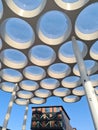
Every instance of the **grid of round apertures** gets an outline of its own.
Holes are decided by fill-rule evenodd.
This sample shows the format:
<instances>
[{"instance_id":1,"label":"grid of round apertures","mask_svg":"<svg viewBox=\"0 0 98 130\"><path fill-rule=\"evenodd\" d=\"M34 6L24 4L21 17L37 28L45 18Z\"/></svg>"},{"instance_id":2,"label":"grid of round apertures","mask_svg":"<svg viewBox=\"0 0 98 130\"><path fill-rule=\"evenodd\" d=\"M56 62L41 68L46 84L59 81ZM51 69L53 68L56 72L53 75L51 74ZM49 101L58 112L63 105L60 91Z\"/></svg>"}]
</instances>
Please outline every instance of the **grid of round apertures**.
<instances>
[{"instance_id":1,"label":"grid of round apertures","mask_svg":"<svg viewBox=\"0 0 98 130\"><path fill-rule=\"evenodd\" d=\"M81 81L80 75L75 55L73 49L71 38L75 36L82 55L83 56L85 65L90 79L94 87L97 95L98 93L98 88L97 90L98 82L97 76L98 68L98 7L98 1L96 0L90 1L92 0L4 0L6 1L0 0L0 35L1 35L0 42L0 89L6 92L12 92L15 86L17 85L17 88L15 102L20 105L26 105L29 99L29 103L38 104L42 104L46 102L48 97L55 96L60 97L65 102L76 102L80 100L82 96L85 96L85 91ZM3 9L5 5L5 10Z\"/></svg>"}]
</instances>

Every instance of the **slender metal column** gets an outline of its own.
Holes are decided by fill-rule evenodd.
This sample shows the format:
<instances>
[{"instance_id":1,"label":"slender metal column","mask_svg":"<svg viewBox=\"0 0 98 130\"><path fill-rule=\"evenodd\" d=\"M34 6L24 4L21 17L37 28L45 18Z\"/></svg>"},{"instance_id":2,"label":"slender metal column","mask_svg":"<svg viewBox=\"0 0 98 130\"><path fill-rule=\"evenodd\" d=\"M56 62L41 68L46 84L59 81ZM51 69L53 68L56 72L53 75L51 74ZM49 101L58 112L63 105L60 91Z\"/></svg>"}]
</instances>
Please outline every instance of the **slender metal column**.
<instances>
[{"instance_id":1,"label":"slender metal column","mask_svg":"<svg viewBox=\"0 0 98 130\"><path fill-rule=\"evenodd\" d=\"M72 40L74 53L76 57L77 62L80 74L83 86L84 86L85 91L88 102L92 117L94 124L95 130L98 130L98 102L96 94L91 82L87 73L87 71L83 61L83 58L81 54L80 50L76 41L75 37L72 37Z\"/></svg>"},{"instance_id":2,"label":"slender metal column","mask_svg":"<svg viewBox=\"0 0 98 130\"><path fill-rule=\"evenodd\" d=\"M28 112L29 100L28 100L26 105L26 109L25 110L23 123L22 128L22 130L26 130L26 126L27 116Z\"/></svg>"},{"instance_id":3,"label":"slender metal column","mask_svg":"<svg viewBox=\"0 0 98 130\"><path fill-rule=\"evenodd\" d=\"M8 108L4 121L3 125L2 130L7 130L7 127L10 116L12 108L16 94L17 86L16 84L13 90L11 98L9 104Z\"/></svg>"}]
</instances>

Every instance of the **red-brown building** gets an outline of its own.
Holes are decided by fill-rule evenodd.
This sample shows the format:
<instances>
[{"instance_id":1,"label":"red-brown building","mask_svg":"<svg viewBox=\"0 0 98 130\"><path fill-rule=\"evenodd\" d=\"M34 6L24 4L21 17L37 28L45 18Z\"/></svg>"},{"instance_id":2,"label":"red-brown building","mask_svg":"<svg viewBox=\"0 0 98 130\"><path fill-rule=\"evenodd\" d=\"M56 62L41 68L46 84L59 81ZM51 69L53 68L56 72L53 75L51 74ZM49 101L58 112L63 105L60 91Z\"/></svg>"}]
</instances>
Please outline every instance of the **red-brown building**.
<instances>
[{"instance_id":1,"label":"red-brown building","mask_svg":"<svg viewBox=\"0 0 98 130\"><path fill-rule=\"evenodd\" d=\"M66 112L63 108L62 106L48 106L44 107L32 107L32 115L31 126L31 130L73 130L72 126L70 124L70 119Z\"/></svg>"}]
</instances>

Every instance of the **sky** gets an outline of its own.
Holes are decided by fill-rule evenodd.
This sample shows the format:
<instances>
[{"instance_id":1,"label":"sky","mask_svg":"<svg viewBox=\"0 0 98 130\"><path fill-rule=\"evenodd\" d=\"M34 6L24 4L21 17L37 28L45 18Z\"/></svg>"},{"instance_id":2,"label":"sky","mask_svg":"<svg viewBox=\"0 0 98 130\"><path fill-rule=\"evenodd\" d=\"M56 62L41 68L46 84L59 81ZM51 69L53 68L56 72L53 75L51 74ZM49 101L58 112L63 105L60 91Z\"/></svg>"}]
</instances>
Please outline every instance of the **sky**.
<instances>
[{"instance_id":1,"label":"sky","mask_svg":"<svg viewBox=\"0 0 98 130\"><path fill-rule=\"evenodd\" d=\"M42 105L43 106L50 106L55 105L55 101L56 103L56 105L62 105L70 118L70 123L73 128L77 128L77 130L94 130L93 122L91 116L87 101L85 95L79 102L73 103L67 103L63 102L60 98L56 97L52 97L48 98L47 102L45 102L47 103ZM8 124L8 128L12 130L21 130L22 128L23 118L25 110L25 106L21 106L14 104L12 109L10 119ZM0 91L0 126L2 126L7 109L9 102L9 101L11 97L11 93L7 93L1 90ZM37 105L31 104L29 106L28 116L26 126L26 130L30 130L31 121L32 109L30 108L37 106ZM38 106L42 106L40 105L38 105Z\"/></svg>"}]
</instances>

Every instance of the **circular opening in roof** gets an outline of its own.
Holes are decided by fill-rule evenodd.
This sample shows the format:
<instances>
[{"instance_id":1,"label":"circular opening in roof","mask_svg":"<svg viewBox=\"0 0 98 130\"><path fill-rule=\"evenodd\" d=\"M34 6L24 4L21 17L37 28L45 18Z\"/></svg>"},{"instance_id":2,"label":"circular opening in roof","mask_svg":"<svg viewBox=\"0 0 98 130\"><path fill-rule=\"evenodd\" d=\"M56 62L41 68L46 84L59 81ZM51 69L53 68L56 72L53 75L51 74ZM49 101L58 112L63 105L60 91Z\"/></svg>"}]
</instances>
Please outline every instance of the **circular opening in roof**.
<instances>
[{"instance_id":1,"label":"circular opening in roof","mask_svg":"<svg viewBox=\"0 0 98 130\"><path fill-rule=\"evenodd\" d=\"M29 91L33 91L39 88L39 87L38 83L32 80L24 80L19 83L19 84L22 89Z\"/></svg>"},{"instance_id":2,"label":"circular opening in roof","mask_svg":"<svg viewBox=\"0 0 98 130\"><path fill-rule=\"evenodd\" d=\"M15 88L16 84L11 82L3 82L0 84L0 88L4 91L9 92L13 92L14 88ZM19 87L17 85L17 90L19 90Z\"/></svg>"},{"instance_id":3,"label":"circular opening in roof","mask_svg":"<svg viewBox=\"0 0 98 130\"><path fill-rule=\"evenodd\" d=\"M1 30L1 35L5 42L9 45L15 48L21 49L25 49L29 47L33 44L35 39L35 35L33 30L31 26L25 21L19 18L9 18L4 21L3 22L1 25L1 29L0 32Z\"/></svg>"},{"instance_id":4,"label":"circular opening in roof","mask_svg":"<svg viewBox=\"0 0 98 130\"><path fill-rule=\"evenodd\" d=\"M96 61L92 60L84 60L84 63L87 69L87 74L90 75L94 73L98 70L98 63ZM78 69L78 64L77 64L73 67L73 71L75 75L80 76L79 67Z\"/></svg>"},{"instance_id":5,"label":"circular opening in roof","mask_svg":"<svg viewBox=\"0 0 98 130\"><path fill-rule=\"evenodd\" d=\"M77 96L84 96L85 95L85 91L83 86L79 86L81 87L74 88L72 91L73 94Z\"/></svg>"},{"instance_id":6,"label":"circular opening in roof","mask_svg":"<svg viewBox=\"0 0 98 130\"><path fill-rule=\"evenodd\" d=\"M0 38L0 51L2 48L2 40Z\"/></svg>"},{"instance_id":7,"label":"circular opening in roof","mask_svg":"<svg viewBox=\"0 0 98 130\"><path fill-rule=\"evenodd\" d=\"M80 85L81 84L81 80L80 77L76 76L70 76L65 78L64 78L61 82L64 87L69 88L74 88Z\"/></svg>"},{"instance_id":8,"label":"circular opening in roof","mask_svg":"<svg viewBox=\"0 0 98 130\"><path fill-rule=\"evenodd\" d=\"M2 51L0 55L2 57L0 58L3 63L4 64L9 67L17 69L20 69L26 66L28 61L27 62L27 58L22 52L15 49L6 49Z\"/></svg>"},{"instance_id":9,"label":"circular opening in roof","mask_svg":"<svg viewBox=\"0 0 98 130\"><path fill-rule=\"evenodd\" d=\"M44 89L39 89L35 91L35 95L38 97L43 98L49 98L47 97L51 96L51 91Z\"/></svg>"},{"instance_id":10,"label":"circular opening in roof","mask_svg":"<svg viewBox=\"0 0 98 130\"><path fill-rule=\"evenodd\" d=\"M16 83L22 80L23 76L22 75L19 71L13 69L7 68L6 69L2 69L0 73L1 76L2 74L2 79L4 79L6 81L11 82L15 82Z\"/></svg>"},{"instance_id":11,"label":"circular opening in roof","mask_svg":"<svg viewBox=\"0 0 98 130\"><path fill-rule=\"evenodd\" d=\"M47 44L51 45L55 45L60 44L66 40L69 36L71 32L71 24L70 20L66 14L62 12L55 10L51 11L50 11L46 13L39 19L37 27L37 32L40 39Z\"/></svg>"},{"instance_id":12,"label":"circular opening in roof","mask_svg":"<svg viewBox=\"0 0 98 130\"><path fill-rule=\"evenodd\" d=\"M91 46L90 51L90 55L93 59L98 60L98 40Z\"/></svg>"},{"instance_id":13,"label":"circular opening in roof","mask_svg":"<svg viewBox=\"0 0 98 130\"><path fill-rule=\"evenodd\" d=\"M46 4L47 0L5 0L7 4L12 11L20 16L28 18L34 17L38 15L44 8Z\"/></svg>"},{"instance_id":14,"label":"circular opening in roof","mask_svg":"<svg viewBox=\"0 0 98 130\"><path fill-rule=\"evenodd\" d=\"M0 0L0 20L2 18L3 14L3 7L2 0Z\"/></svg>"},{"instance_id":15,"label":"circular opening in roof","mask_svg":"<svg viewBox=\"0 0 98 130\"><path fill-rule=\"evenodd\" d=\"M53 78L45 78L47 79L43 79L40 83L41 87L47 89L52 90L50 89L54 89L58 87L59 87L60 84L58 80Z\"/></svg>"},{"instance_id":16,"label":"circular opening in roof","mask_svg":"<svg viewBox=\"0 0 98 130\"><path fill-rule=\"evenodd\" d=\"M88 2L90 0L54 0L57 5L62 8L66 10L75 10L80 8Z\"/></svg>"},{"instance_id":17,"label":"circular opening in roof","mask_svg":"<svg viewBox=\"0 0 98 130\"><path fill-rule=\"evenodd\" d=\"M63 78L69 75L71 71L70 67L66 64L62 63L56 63L52 65L48 68L48 72L49 76L54 77L52 78L57 78L58 79Z\"/></svg>"},{"instance_id":18,"label":"circular opening in roof","mask_svg":"<svg viewBox=\"0 0 98 130\"><path fill-rule=\"evenodd\" d=\"M36 80L40 80L43 79L46 75L46 73L44 69L40 67L36 66L30 66L26 67L23 71L24 76L28 79L38 81Z\"/></svg>"},{"instance_id":19,"label":"circular opening in roof","mask_svg":"<svg viewBox=\"0 0 98 130\"><path fill-rule=\"evenodd\" d=\"M29 102L28 101L27 99L17 98L16 97L15 102L16 104L21 105L25 105Z\"/></svg>"},{"instance_id":20,"label":"circular opening in roof","mask_svg":"<svg viewBox=\"0 0 98 130\"><path fill-rule=\"evenodd\" d=\"M96 87L97 85L98 87L98 74L94 74L90 76L89 76L91 83L92 81L92 86Z\"/></svg>"},{"instance_id":21,"label":"circular opening in roof","mask_svg":"<svg viewBox=\"0 0 98 130\"><path fill-rule=\"evenodd\" d=\"M21 8L21 9L28 10L32 10L38 7L38 5L39 7L42 2L42 0L13 0L15 4Z\"/></svg>"},{"instance_id":22,"label":"circular opening in roof","mask_svg":"<svg viewBox=\"0 0 98 130\"><path fill-rule=\"evenodd\" d=\"M66 88L60 87L56 89L53 91L53 94L56 96L63 97L69 95L71 92L71 90Z\"/></svg>"},{"instance_id":23,"label":"circular opening in roof","mask_svg":"<svg viewBox=\"0 0 98 130\"><path fill-rule=\"evenodd\" d=\"M33 63L39 66L47 66L54 62L55 58L56 60L56 55L54 50L50 47L46 45L36 45L38 46L34 46L29 52L29 57L32 63Z\"/></svg>"},{"instance_id":24,"label":"circular opening in roof","mask_svg":"<svg viewBox=\"0 0 98 130\"><path fill-rule=\"evenodd\" d=\"M79 101L81 98L79 96L71 95L70 95L65 97L64 96L63 101L66 102L73 103Z\"/></svg>"},{"instance_id":25,"label":"circular opening in roof","mask_svg":"<svg viewBox=\"0 0 98 130\"><path fill-rule=\"evenodd\" d=\"M76 61L75 54L74 53L72 43L73 45L72 41L69 41L67 42L60 46L62 47L59 48L58 55L60 60L66 63L75 63ZM79 47L83 57L85 57L87 53L87 46L81 41L77 40L77 43Z\"/></svg>"},{"instance_id":26,"label":"circular opening in roof","mask_svg":"<svg viewBox=\"0 0 98 130\"><path fill-rule=\"evenodd\" d=\"M75 23L75 31L78 37L84 40L93 40L98 38L98 24L97 20L98 22L98 16L97 18L98 14L98 2L96 2L92 4L83 9L78 16Z\"/></svg>"},{"instance_id":27,"label":"circular opening in roof","mask_svg":"<svg viewBox=\"0 0 98 130\"><path fill-rule=\"evenodd\" d=\"M37 104L42 104L46 102L46 99L37 97L32 98L30 101L32 102L30 103Z\"/></svg>"},{"instance_id":28,"label":"circular opening in roof","mask_svg":"<svg viewBox=\"0 0 98 130\"><path fill-rule=\"evenodd\" d=\"M33 97L33 93L28 91L22 90L21 90L17 92L17 96L20 98L27 99L29 99Z\"/></svg>"}]
</instances>

